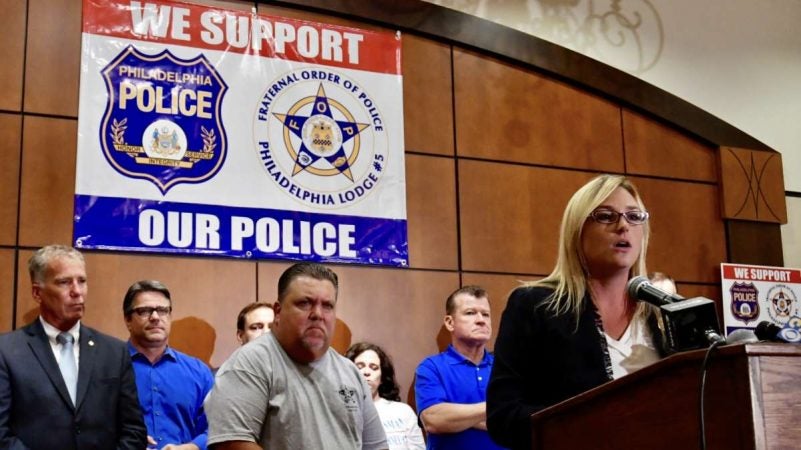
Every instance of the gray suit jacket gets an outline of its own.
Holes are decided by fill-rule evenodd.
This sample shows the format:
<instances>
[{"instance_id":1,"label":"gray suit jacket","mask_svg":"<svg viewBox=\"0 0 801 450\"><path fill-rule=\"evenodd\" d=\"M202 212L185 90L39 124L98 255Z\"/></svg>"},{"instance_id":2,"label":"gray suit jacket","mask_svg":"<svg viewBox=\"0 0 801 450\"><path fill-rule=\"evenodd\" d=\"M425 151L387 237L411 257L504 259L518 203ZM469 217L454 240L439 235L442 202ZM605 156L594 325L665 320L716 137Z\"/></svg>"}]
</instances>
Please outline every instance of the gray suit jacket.
<instances>
[{"instance_id":1,"label":"gray suit jacket","mask_svg":"<svg viewBox=\"0 0 801 450\"><path fill-rule=\"evenodd\" d=\"M146 447L146 430L138 400L134 374L124 342L82 325L80 331L80 361L75 405L73 405L43 327L38 318L34 322L20 329L0 336L0 449L65 450L103 450L122 449L141 450Z\"/></svg>"}]
</instances>

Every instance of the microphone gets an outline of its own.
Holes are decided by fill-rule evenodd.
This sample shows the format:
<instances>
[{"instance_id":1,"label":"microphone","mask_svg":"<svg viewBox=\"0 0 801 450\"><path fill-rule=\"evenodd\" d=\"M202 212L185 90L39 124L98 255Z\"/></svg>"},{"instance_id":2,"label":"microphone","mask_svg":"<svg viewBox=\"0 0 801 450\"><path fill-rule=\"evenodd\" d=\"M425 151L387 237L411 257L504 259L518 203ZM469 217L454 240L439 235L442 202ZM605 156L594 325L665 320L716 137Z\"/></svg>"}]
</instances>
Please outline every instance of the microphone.
<instances>
[{"instance_id":1,"label":"microphone","mask_svg":"<svg viewBox=\"0 0 801 450\"><path fill-rule=\"evenodd\" d=\"M781 330L781 327L769 321L762 321L758 323L754 331L755 335L762 341L782 341L778 337Z\"/></svg>"},{"instance_id":2,"label":"microphone","mask_svg":"<svg viewBox=\"0 0 801 450\"><path fill-rule=\"evenodd\" d=\"M755 329L756 336L761 340L777 342L796 343L801 343L801 318L794 316L782 327L779 326L769 321L763 321L758 324Z\"/></svg>"},{"instance_id":3,"label":"microphone","mask_svg":"<svg viewBox=\"0 0 801 450\"><path fill-rule=\"evenodd\" d=\"M629 297L635 299L643 301L659 307L684 300L684 298L676 294L672 294L656 287L644 276L638 276L631 279L627 284L627 290Z\"/></svg>"},{"instance_id":4,"label":"microphone","mask_svg":"<svg viewBox=\"0 0 801 450\"><path fill-rule=\"evenodd\" d=\"M657 306L660 311L664 325L665 338L665 347L668 353L672 353L707 347L711 344L720 344L725 343L725 339L720 335L715 305L712 300L701 297L686 299L678 295L666 292L652 285L646 277L640 276L631 279L627 284L627 292L630 298L636 299Z\"/></svg>"}]
</instances>

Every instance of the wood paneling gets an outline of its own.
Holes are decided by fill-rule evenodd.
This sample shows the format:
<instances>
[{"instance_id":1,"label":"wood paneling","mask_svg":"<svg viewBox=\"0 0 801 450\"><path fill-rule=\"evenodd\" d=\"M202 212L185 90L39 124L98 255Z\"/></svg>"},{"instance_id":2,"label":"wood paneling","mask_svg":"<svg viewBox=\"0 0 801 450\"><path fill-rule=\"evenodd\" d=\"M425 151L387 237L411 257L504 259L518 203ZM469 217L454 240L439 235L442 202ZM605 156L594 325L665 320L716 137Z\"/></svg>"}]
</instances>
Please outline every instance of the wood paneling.
<instances>
[{"instance_id":1,"label":"wood paneling","mask_svg":"<svg viewBox=\"0 0 801 450\"><path fill-rule=\"evenodd\" d=\"M431 268L456 270L458 266L455 171L453 159L448 158L413 155L406 155L407 209L410 266L416 268Z\"/></svg>"},{"instance_id":2,"label":"wood paneling","mask_svg":"<svg viewBox=\"0 0 801 450\"><path fill-rule=\"evenodd\" d=\"M14 282L14 275L15 251L11 249L0 249L0 279L4 280L0 285L0 333L11 331L13 326Z\"/></svg>"},{"instance_id":3,"label":"wood paneling","mask_svg":"<svg viewBox=\"0 0 801 450\"><path fill-rule=\"evenodd\" d=\"M620 130L620 108L607 101L536 73L483 57L471 52L454 49L454 64L457 155L526 163L614 172L623 172L622 140Z\"/></svg>"},{"instance_id":4,"label":"wood paneling","mask_svg":"<svg viewBox=\"0 0 801 450\"><path fill-rule=\"evenodd\" d=\"M632 178L639 189L650 215L651 235L647 263L649 270L663 272L677 280L706 283L719 282L720 278L719 264L726 260L726 238L723 221L720 216L720 204L717 186L697 183L639 178Z\"/></svg>"},{"instance_id":5,"label":"wood paneling","mask_svg":"<svg viewBox=\"0 0 801 450\"><path fill-rule=\"evenodd\" d=\"M337 309L337 327L333 341L333 347L342 354L353 342L368 341L380 345L393 358L402 395L406 395L412 381L415 368L423 358L439 351L437 340L443 331L444 306L447 296L460 285L456 272L438 272L350 266L332 266L340 281ZM277 280L288 265L284 263L259 263L260 301L274 302Z\"/></svg>"},{"instance_id":6,"label":"wood paneling","mask_svg":"<svg viewBox=\"0 0 801 450\"><path fill-rule=\"evenodd\" d=\"M20 141L22 133L22 118L18 115L0 114L0 245L16 245L16 237L18 210L20 153Z\"/></svg>"},{"instance_id":7,"label":"wood paneling","mask_svg":"<svg viewBox=\"0 0 801 450\"><path fill-rule=\"evenodd\" d=\"M75 177L77 120L55 119L26 116L23 127L23 144L19 244L23 246L40 246L52 243L70 243L72 238L72 220Z\"/></svg>"},{"instance_id":8,"label":"wood paneling","mask_svg":"<svg viewBox=\"0 0 801 450\"><path fill-rule=\"evenodd\" d=\"M23 70L25 35L26 2L21 0L5 0L0 3L1 12L0 17L0 60L0 80L3 80L2 93L0 97L0 109L17 111L21 109Z\"/></svg>"},{"instance_id":9,"label":"wood paneling","mask_svg":"<svg viewBox=\"0 0 801 450\"><path fill-rule=\"evenodd\" d=\"M407 34L402 37L403 46L402 61L404 108L405 146L407 151L411 151L449 155L454 155L453 114L453 99L451 73L451 53L450 46Z\"/></svg>"},{"instance_id":10,"label":"wood paneling","mask_svg":"<svg viewBox=\"0 0 801 450\"><path fill-rule=\"evenodd\" d=\"M569 49L526 33L448 8L420 0L372 0L368 2L349 0L270 0L271 5L276 3L296 8L312 9L331 15L339 15L372 23L378 23L388 28L414 32L466 48L479 49L485 54L501 58L521 67L532 67L566 80L586 91L600 93L621 105L633 106L663 119L714 144L754 148L771 151L769 147L731 125L668 92L625 72Z\"/></svg>"},{"instance_id":11,"label":"wood paneling","mask_svg":"<svg viewBox=\"0 0 801 450\"><path fill-rule=\"evenodd\" d=\"M788 222L784 190L782 160L780 154L739 148L720 147L720 155L723 207L723 218L783 224Z\"/></svg>"},{"instance_id":12,"label":"wood paneling","mask_svg":"<svg viewBox=\"0 0 801 450\"><path fill-rule=\"evenodd\" d=\"M261 14L277 16L301 20L320 22L335 25L371 30L386 30L377 26L357 21L322 13L318 13L306 10L300 10L288 7L277 6L271 2L266 4L263 3L258 5L258 13Z\"/></svg>"},{"instance_id":13,"label":"wood paneling","mask_svg":"<svg viewBox=\"0 0 801 450\"><path fill-rule=\"evenodd\" d=\"M254 262L190 257L175 257L128 254L87 253L85 255L89 287L84 324L122 339L127 339L128 335L122 312L122 302L126 291L133 282L145 279L156 279L164 283L171 291L173 309L170 345L215 366L219 366L237 346L235 334L236 328L236 315L241 307L255 300L256 270ZM20 256L17 322L18 326L28 323L38 315L38 308L30 297L30 282L26 267L31 251L24 251Z\"/></svg>"},{"instance_id":14,"label":"wood paneling","mask_svg":"<svg viewBox=\"0 0 801 450\"><path fill-rule=\"evenodd\" d=\"M721 318L721 323L722 325L721 306L721 289L720 284L711 284L707 285L703 284L685 284L677 281L677 292L686 298L701 297L705 297L714 300L716 303L716 307Z\"/></svg>"},{"instance_id":15,"label":"wood paneling","mask_svg":"<svg viewBox=\"0 0 801 450\"><path fill-rule=\"evenodd\" d=\"M715 182L717 178L717 150L654 120L623 109L623 131L627 174L649 175L669 178Z\"/></svg>"},{"instance_id":16,"label":"wood paneling","mask_svg":"<svg viewBox=\"0 0 801 450\"><path fill-rule=\"evenodd\" d=\"M67 116L77 116L78 108L79 78L81 48L81 14L82 2L73 0L29 0L29 7L25 78L24 111Z\"/></svg>"},{"instance_id":17,"label":"wood paneling","mask_svg":"<svg viewBox=\"0 0 801 450\"><path fill-rule=\"evenodd\" d=\"M560 224L563 210L568 200L576 190L591 178L592 173L473 161L459 161L459 178L462 270L484 272L497 272L543 274L550 273L555 263Z\"/></svg>"},{"instance_id":18,"label":"wood paneling","mask_svg":"<svg viewBox=\"0 0 801 450\"><path fill-rule=\"evenodd\" d=\"M728 244L729 258L724 261L733 263L775 266L784 266L781 236L781 229L774 224L744 221L728 220L726 226L728 237Z\"/></svg>"}]
</instances>

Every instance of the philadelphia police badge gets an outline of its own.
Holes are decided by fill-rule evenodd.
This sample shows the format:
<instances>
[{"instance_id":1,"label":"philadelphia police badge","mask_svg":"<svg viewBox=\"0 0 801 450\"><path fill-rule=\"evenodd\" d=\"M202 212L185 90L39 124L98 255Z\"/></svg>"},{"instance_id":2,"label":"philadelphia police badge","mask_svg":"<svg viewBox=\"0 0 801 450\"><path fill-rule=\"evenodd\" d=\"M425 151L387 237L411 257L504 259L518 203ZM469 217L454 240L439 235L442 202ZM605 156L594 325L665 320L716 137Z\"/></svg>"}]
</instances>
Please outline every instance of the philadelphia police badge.
<instances>
[{"instance_id":1,"label":"philadelphia police badge","mask_svg":"<svg viewBox=\"0 0 801 450\"><path fill-rule=\"evenodd\" d=\"M226 134L221 119L222 100L228 87L213 66L201 55L191 60L184 60L176 57L166 50L156 55L145 55L130 45L101 71L108 93L108 101L100 129L100 141L105 157L114 169L125 176L150 180L163 194L179 183L200 183L212 177L220 170L225 159L227 144Z\"/></svg>"},{"instance_id":2,"label":"philadelphia police badge","mask_svg":"<svg viewBox=\"0 0 801 450\"><path fill-rule=\"evenodd\" d=\"M735 282L730 289L732 302L730 307L733 316L737 319L747 324L751 321L755 321L760 316L760 308L758 299L759 292L755 285L750 282Z\"/></svg>"}]
</instances>

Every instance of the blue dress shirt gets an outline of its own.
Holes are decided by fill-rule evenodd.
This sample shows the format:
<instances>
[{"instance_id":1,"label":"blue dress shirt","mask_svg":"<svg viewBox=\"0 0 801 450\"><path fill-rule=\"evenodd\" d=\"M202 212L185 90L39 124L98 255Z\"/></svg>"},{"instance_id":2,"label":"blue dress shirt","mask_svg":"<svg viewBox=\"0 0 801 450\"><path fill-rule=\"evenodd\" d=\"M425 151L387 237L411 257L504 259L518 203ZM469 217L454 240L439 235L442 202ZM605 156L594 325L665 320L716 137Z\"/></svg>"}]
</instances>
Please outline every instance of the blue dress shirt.
<instances>
[{"instance_id":1,"label":"blue dress shirt","mask_svg":"<svg viewBox=\"0 0 801 450\"><path fill-rule=\"evenodd\" d=\"M128 346L134 368L139 399L148 434L156 440L159 449L168 444L180 444L192 442L202 450L206 450L208 426L203 406L203 401L213 385L213 377L207 365L198 359L187 355L168 347L163 355L156 363L152 364L128 342Z\"/></svg>"}]
</instances>

